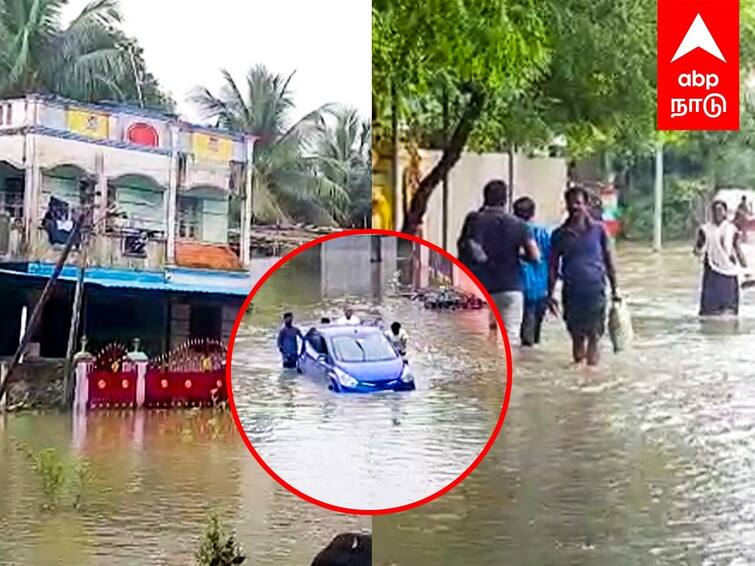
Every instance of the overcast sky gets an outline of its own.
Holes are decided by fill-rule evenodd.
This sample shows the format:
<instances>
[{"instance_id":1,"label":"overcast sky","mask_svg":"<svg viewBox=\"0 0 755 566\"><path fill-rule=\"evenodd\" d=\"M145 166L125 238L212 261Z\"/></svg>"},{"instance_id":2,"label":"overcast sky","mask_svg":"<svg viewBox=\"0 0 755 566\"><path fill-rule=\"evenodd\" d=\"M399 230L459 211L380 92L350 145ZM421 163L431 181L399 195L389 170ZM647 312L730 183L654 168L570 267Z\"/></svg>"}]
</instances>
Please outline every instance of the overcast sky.
<instances>
[{"instance_id":1,"label":"overcast sky","mask_svg":"<svg viewBox=\"0 0 755 566\"><path fill-rule=\"evenodd\" d=\"M291 84L297 106L297 117L327 102L338 102L357 107L365 119L371 115L371 1L366 0L121 0L125 31L137 39L143 48L149 69L177 101L179 112L188 119L198 120L197 112L186 100L188 92L196 85L207 85L215 91L221 83L219 68L227 68L240 82L252 64L265 64L271 71L282 74L296 73ZM72 17L90 0L71 0L65 16Z\"/></svg>"}]
</instances>

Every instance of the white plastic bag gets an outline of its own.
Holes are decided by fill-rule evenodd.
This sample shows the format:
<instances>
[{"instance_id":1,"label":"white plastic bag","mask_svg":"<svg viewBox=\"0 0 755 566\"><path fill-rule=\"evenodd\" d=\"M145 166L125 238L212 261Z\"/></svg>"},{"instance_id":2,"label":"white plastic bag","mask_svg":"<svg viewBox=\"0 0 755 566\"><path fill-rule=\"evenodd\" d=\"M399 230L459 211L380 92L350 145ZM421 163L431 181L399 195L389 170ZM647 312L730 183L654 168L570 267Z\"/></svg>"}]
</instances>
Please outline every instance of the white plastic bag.
<instances>
[{"instance_id":1,"label":"white plastic bag","mask_svg":"<svg viewBox=\"0 0 755 566\"><path fill-rule=\"evenodd\" d=\"M631 344L634 334L630 312L626 304L623 300L614 300L609 313L609 333L614 352L617 353L627 349Z\"/></svg>"}]
</instances>

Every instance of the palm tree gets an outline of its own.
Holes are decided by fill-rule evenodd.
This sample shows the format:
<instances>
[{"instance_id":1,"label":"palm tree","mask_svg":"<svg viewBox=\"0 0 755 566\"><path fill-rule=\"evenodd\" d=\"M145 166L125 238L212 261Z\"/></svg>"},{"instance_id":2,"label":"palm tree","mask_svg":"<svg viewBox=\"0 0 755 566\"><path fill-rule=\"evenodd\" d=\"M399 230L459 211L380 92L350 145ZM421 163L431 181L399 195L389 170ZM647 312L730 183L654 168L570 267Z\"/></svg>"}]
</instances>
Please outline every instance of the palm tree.
<instances>
[{"instance_id":1,"label":"palm tree","mask_svg":"<svg viewBox=\"0 0 755 566\"><path fill-rule=\"evenodd\" d=\"M366 221L371 216L371 127L369 122L363 122L356 109L347 107L334 108L328 113L331 120L326 119L320 129L314 152L320 173L334 184L344 188L349 196L349 207L339 221L343 224L354 227L361 227L369 225Z\"/></svg>"},{"instance_id":2,"label":"palm tree","mask_svg":"<svg viewBox=\"0 0 755 566\"><path fill-rule=\"evenodd\" d=\"M311 112L292 124L290 118L294 105L289 85L293 74L286 77L272 73L263 66L253 66L247 74L244 92L228 71L223 70L224 85L217 96L205 87L196 89L191 99L201 109L205 118L213 120L217 127L253 135L257 138L252 171L254 182L253 212L256 219L265 222L280 222L301 221L319 224L332 224L345 215L350 197L346 189L320 173L316 157L306 152L323 128L323 116L332 106L326 105Z\"/></svg>"},{"instance_id":3,"label":"palm tree","mask_svg":"<svg viewBox=\"0 0 755 566\"><path fill-rule=\"evenodd\" d=\"M61 15L69 0L0 0L0 96L18 96L33 92L45 92L85 101L105 100L138 101L138 89L147 94L147 103L163 107L170 102L155 88L156 82L147 72L138 47L120 30L121 18L118 0L93 0L65 27ZM140 85L139 76L146 85Z\"/></svg>"}]
</instances>

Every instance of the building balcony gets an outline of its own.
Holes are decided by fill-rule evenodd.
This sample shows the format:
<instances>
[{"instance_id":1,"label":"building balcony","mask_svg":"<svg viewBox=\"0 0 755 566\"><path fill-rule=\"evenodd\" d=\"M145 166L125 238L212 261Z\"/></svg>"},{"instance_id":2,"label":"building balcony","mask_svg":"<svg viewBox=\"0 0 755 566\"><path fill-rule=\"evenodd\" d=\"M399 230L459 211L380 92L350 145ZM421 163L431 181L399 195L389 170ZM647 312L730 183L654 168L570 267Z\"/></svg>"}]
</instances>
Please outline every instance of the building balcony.
<instances>
[{"instance_id":1,"label":"building balcony","mask_svg":"<svg viewBox=\"0 0 755 566\"><path fill-rule=\"evenodd\" d=\"M130 107L106 104L91 105L52 97L31 95L23 99L0 101L0 262L55 262L66 239L50 233L63 232L83 200L82 179L94 186L97 226L91 240L88 263L97 266L151 271L174 265L190 264L205 269L236 270L249 261L248 219L231 217L230 201L244 194L246 164L254 140L226 131L185 123L172 116ZM237 251L229 241L229 227L241 225L246 237ZM112 210L117 216L103 220ZM75 261L76 251L68 261Z\"/></svg>"},{"instance_id":2,"label":"building balcony","mask_svg":"<svg viewBox=\"0 0 755 566\"><path fill-rule=\"evenodd\" d=\"M139 270L160 270L165 266L166 248L165 238L161 235L146 235L140 231L119 230L107 233L94 234L91 238L87 254L88 258L88 265L103 267ZM64 246L63 242L51 243L46 230L39 229L39 236L35 245L31 247L25 259L29 261L43 263L56 263ZM76 263L78 259L78 246L75 246L66 263Z\"/></svg>"}]
</instances>

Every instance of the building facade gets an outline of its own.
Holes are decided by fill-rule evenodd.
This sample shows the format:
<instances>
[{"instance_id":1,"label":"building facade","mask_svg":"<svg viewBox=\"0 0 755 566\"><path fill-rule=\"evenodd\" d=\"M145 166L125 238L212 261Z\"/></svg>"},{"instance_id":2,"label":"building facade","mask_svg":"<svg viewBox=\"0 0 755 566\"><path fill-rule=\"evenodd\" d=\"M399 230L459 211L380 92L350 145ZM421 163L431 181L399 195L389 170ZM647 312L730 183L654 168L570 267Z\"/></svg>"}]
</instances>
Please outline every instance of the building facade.
<instances>
[{"instance_id":1,"label":"building facade","mask_svg":"<svg viewBox=\"0 0 755 566\"><path fill-rule=\"evenodd\" d=\"M82 331L95 343L139 337L156 354L192 337L219 339L228 335L238 307L253 285L250 243L251 211L251 176L246 174L253 157L254 138L187 123L172 115L116 104L87 104L50 96L31 95L21 99L0 100L0 296L4 322L0 331L0 357L15 350L25 315L33 307L72 229L74 216L83 204L85 186L94 187L94 227L88 244ZM70 255L60 283L46 309L33 346L41 356L59 357L64 350L71 312L71 297L81 251L77 245Z\"/></svg>"}]
</instances>

